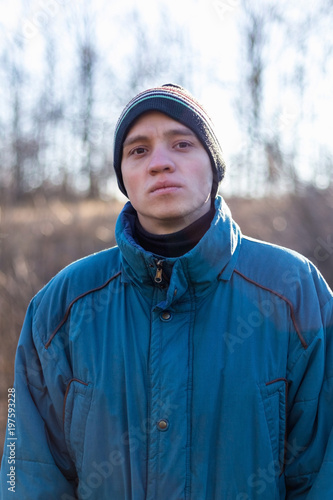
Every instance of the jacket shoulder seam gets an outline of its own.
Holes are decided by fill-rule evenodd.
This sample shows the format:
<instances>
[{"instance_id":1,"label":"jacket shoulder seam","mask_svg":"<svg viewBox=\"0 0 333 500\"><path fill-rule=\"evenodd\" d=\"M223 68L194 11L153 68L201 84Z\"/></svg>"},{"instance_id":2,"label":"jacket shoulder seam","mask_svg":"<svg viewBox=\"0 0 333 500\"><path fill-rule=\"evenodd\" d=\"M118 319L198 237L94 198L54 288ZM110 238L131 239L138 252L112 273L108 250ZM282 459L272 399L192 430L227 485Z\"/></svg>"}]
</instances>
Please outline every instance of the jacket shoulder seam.
<instances>
[{"instance_id":1,"label":"jacket shoulder seam","mask_svg":"<svg viewBox=\"0 0 333 500\"><path fill-rule=\"evenodd\" d=\"M285 302L288 306L290 310L290 314L293 325L301 343L304 349L308 349L308 345L301 332L296 320L293 304L291 302L288 298L278 292L255 281L245 275L236 269L233 271L248 282L256 286L273 294L278 297Z\"/></svg>"},{"instance_id":2,"label":"jacket shoulder seam","mask_svg":"<svg viewBox=\"0 0 333 500\"><path fill-rule=\"evenodd\" d=\"M105 282L101 285L88 290L74 298L69 304L61 321L60 322L51 334L44 346L46 350L49 348L54 338L60 329L66 322L70 314L72 308L75 303L82 298L90 294L98 291L102 289L107 286L107 285L121 274L121 271L119 271Z\"/></svg>"}]
</instances>

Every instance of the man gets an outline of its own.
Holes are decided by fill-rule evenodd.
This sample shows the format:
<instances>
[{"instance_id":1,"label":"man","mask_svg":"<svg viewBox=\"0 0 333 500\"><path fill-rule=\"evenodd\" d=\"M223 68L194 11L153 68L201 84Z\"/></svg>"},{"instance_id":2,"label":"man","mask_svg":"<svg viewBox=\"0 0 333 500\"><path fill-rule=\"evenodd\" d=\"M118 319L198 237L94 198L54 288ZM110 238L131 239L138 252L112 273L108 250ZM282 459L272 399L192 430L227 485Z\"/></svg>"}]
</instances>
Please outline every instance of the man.
<instances>
[{"instance_id":1,"label":"man","mask_svg":"<svg viewBox=\"0 0 333 500\"><path fill-rule=\"evenodd\" d=\"M185 89L171 84L142 92L127 105L119 119L115 134L114 162L119 187L130 199L118 218L115 232L118 246L82 260L61 271L31 302L18 346L15 373L16 416L15 441L7 434L2 469L2 499L16 497L10 491L10 443L15 453L15 492L19 500L87 500L267 500L284 499L331 500L333 495L333 295L315 267L309 261L294 252L242 236L218 190L225 168L222 153L207 113Z\"/></svg>"}]
</instances>

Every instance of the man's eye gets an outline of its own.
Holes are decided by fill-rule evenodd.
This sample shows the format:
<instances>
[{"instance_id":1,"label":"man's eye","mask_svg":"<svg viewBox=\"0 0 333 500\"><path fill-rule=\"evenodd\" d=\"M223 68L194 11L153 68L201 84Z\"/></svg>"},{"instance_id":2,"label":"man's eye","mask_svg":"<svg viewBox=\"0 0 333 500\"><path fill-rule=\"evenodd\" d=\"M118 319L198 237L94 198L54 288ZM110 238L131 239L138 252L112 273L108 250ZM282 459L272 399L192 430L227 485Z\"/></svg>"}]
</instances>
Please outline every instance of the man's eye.
<instances>
[{"instance_id":1,"label":"man's eye","mask_svg":"<svg viewBox=\"0 0 333 500\"><path fill-rule=\"evenodd\" d=\"M188 148L191 144L189 142L185 141L182 141L178 143L177 146L180 149L184 149Z\"/></svg>"},{"instance_id":2,"label":"man's eye","mask_svg":"<svg viewBox=\"0 0 333 500\"><path fill-rule=\"evenodd\" d=\"M137 148L133 148L130 152L130 155L140 155L145 153L146 149L143 147L135 147Z\"/></svg>"}]
</instances>

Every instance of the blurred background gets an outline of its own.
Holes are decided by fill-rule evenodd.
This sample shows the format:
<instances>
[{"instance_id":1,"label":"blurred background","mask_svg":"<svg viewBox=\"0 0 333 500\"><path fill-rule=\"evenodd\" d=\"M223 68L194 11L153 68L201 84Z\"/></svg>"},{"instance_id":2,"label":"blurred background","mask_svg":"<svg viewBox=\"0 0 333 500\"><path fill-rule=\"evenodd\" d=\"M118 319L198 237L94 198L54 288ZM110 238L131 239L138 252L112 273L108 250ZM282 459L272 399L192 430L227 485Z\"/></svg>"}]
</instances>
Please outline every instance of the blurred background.
<instances>
[{"instance_id":1,"label":"blurred background","mask_svg":"<svg viewBox=\"0 0 333 500\"><path fill-rule=\"evenodd\" d=\"M7 411L7 389L13 385L13 360L23 318L30 299L52 276L71 261L114 244L114 222L126 199L118 193L112 167L113 128L123 107L136 93L149 87L171 82L185 86L204 104L215 124L227 164L227 176L220 188L244 234L293 248L310 258L333 287L333 150L332 135L333 97L333 1L213 0L108 1L100 0L13 0L0 4L0 450L3 442Z\"/></svg>"}]
</instances>

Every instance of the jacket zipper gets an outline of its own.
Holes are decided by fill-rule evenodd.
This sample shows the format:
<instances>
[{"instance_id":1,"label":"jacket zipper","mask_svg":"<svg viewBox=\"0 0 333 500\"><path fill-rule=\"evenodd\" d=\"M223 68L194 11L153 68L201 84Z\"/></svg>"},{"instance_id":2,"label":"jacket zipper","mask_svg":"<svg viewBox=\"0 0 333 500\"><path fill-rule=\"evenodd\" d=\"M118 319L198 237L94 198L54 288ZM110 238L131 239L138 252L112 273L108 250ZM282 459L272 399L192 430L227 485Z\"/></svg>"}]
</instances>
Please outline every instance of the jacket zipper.
<instances>
[{"instance_id":1,"label":"jacket zipper","mask_svg":"<svg viewBox=\"0 0 333 500\"><path fill-rule=\"evenodd\" d=\"M155 276L154 281L159 284L161 283L163 278L162 279L163 267L162 269L163 264L163 260L158 260L156 263L156 265L157 267Z\"/></svg>"}]
</instances>

